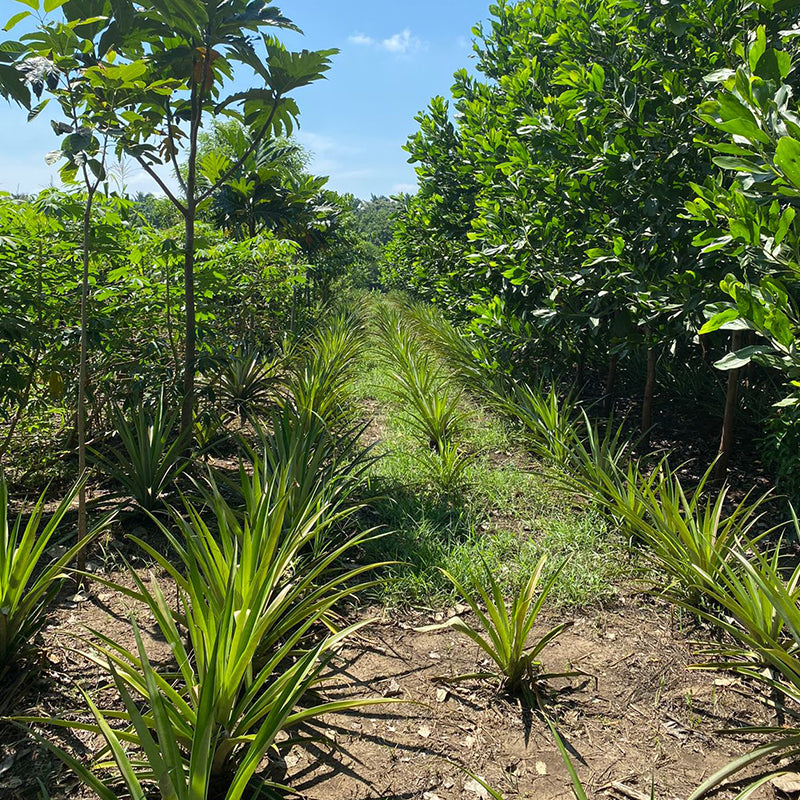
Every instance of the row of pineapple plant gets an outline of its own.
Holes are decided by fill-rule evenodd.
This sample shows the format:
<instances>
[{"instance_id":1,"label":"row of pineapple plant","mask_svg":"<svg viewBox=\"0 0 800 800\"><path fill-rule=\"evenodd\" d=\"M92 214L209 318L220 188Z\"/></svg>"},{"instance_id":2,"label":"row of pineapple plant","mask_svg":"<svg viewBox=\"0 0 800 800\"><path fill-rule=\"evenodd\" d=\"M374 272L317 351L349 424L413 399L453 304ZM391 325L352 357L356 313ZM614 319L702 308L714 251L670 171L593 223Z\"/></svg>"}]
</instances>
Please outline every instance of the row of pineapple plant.
<instances>
[{"instance_id":1,"label":"row of pineapple plant","mask_svg":"<svg viewBox=\"0 0 800 800\"><path fill-rule=\"evenodd\" d=\"M287 730L293 743L303 738L297 727L312 717L373 701L323 701L324 668L345 638L360 626L345 626L335 614L339 602L370 583L371 565L341 568L343 557L374 534L344 524L359 506L352 499L369 466L370 456L361 450L347 390L364 330L341 317L306 343L270 413L233 494L211 475L159 525L171 548L171 558L135 539L169 578L169 587L130 570L133 589L104 581L144 605L176 657L171 670L150 663L140 631L133 622L134 650L95 631L84 640L85 655L109 676L120 698L115 710L101 710L84 694L93 722L67 716L53 724L90 731L106 744L92 765L83 764L50 743L42 727L54 721L22 717L45 747L55 750L100 797L231 798L247 797L280 778L263 772L267 757ZM534 454L551 465L565 484L592 497L628 536L657 575L664 595L724 631L726 637L708 642L701 667L731 670L766 690L769 702L792 721L800 694L800 620L797 605L800 571L784 576L781 542L769 544L761 520L768 496L727 503L728 487L713 487L707 475L690 491L665 459L638 461L620 426L597 427L580 407L551 388L517 386L495 379L488 390L495 406L518 424ZM480 675L535 700L537 683L549 677L538 658L546 645L567 627L561 623L538 638L531 634L560 569L543 581L544 559L510 599L490 575L477 574L470 585L452 581L473 613L474 624L457 617L444 624L472 639L497 666ZM68 497L37 537L43 513L41 500L26 525L9 526L5 484L0 497L4 521L4 638L6 668L25 655L76 550L72 549L44 569L37 569L72 497ZM412 375L420 366L441 377L439 362L424 354L415 328L442 326L442 342L451 334L427 310L424 317L394 308L377 319L388 357L394 359L400 394L436 454L452 435L434 437L411 393L427 384ZM766 737L765 743L708 779L693 796L699 798L742 770L765 759L780 760L758 783L784 771L783 760L800 754L800 722L745 731ZM582 790L575 769L569 764L578 796Z\"/></svg>"},{"instance_id":2,"label":"row of pineapple plant","mask_svg":"<svg viewBox=\"0 0 800 800\"><path fill-rule=\"evenodd\" d=\"M133 648L99 631L87 631L78 643L86 658L107 675L119 698L113 709L103 709L83 690L85 706L56 720L17 716L43 746L61 757L100 798L232 799L255 796L267 786L280 787L281 776L270 773L270 753L303 740L303 723L320 716L384 699L325 701L326 667L348 636L365 623L347 625L336 613L342 601L370 585L375 564L359 565L353 555L375 533L347 523L360 507L354 495L372 458L361 446L348 390L363 339L363 327L355 314L334 317L295 349L279 384L269 377L271 394L248 392L259 401L245 410L256 440L247 442L237 485L193 464L160 397L154 415L141 414L130 424L120 415L121 447L101 462L131 499L151 514L170 548L167 555L140 538L129 537L167 578L144 577L129 566L129 584L95 575L91 578L132 599L151 614L174 659L169 666L151 662L142 633L132 618ZM11 523L7 485L0 481L0 516L3 528L0 544L0 662L6 676L31 668L38 634L68 574L68 566L103 526L55 559L47 558L79 487L71 490L45 524L43 496L28 516ZM52 743L48 726L91 732L104 744L89 765ZM193 479L179 504L170 503L176 478L191 471Z\"/></svg>"},{"instance_id":3,"label":"row of pineapple plant","mask_svg":"<svg viewBox=\"0 0 800 800\"><path fill-rule=\"evenodd\" d=\"M794 512L784 524L768 527L765 519L778 508L771 492L733 499L730 485L713 481L713 465L691 487L663 453L637 456L637 443L627 438L625 425L608 420L599 425L572 397L553 385L525 385L498 373L482 344L461 335L435 308L407 301L396 305L397 329L414 330L449 364L464 388L510 420L529 449L559 484L592 500L627 538L646 568L656 592L724 634L707 639L699 653L698 669L731 671L745 679L755 697L763 699L776 716L776 725L723 731L731 735L762 738L763 743L710 776L690 797L698 800L750 768L760 767L757 779L746 780L739 797L744 798L778 776L792 772L792 765L800 753L800 567L791 568L784 537L800 538L800 526ZM509 600L503 598L491 575L482 577L475 589L456 584L478 621L478 630L459 619L444 623L472 637L497 663L506 682L520 687L519 674L529 686L536 675L527 659L541 652L541 639L508 647L514 639L503 632L529 634L531 586L539 571ZM553 732L569 770L577 798L587 796L574 766L554 727ZM562 632L557 627L548 636ZM542 587L545 596L550 583Z\"/></svg>"}]
</instances>

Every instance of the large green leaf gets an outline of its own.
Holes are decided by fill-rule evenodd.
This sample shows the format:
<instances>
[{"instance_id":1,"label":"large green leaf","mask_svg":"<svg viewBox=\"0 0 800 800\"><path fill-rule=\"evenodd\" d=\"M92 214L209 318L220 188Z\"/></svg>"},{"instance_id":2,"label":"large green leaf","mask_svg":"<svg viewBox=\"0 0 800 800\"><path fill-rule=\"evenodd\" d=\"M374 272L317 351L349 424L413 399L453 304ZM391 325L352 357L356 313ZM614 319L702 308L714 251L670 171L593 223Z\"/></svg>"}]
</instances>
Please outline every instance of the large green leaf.
<instances>
[{"instance_id":1,"label":"large green leaf","mask_svg":"<svg viewBox=\"0 0 800 800\"><path fill-rule=\"evenodd\" d=\"M774 161L775 164L795 188L800 189L800 142L793 138L788 136L784 136L778 141Z\"/></svg>"}]
</instances>

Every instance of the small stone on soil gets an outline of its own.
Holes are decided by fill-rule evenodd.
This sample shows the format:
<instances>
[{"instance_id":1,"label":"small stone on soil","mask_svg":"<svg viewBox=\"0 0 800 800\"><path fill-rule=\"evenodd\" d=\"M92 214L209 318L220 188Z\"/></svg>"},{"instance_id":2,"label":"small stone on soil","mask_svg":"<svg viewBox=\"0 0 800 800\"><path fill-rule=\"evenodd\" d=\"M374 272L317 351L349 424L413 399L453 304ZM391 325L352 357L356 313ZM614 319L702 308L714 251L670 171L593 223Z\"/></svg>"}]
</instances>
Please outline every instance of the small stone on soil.
<instances>
[{"instance_id":1,"label":"small stone on soil","mask_svg":"<svg viewBox=\"0 0 800 800\"><path fill-rule=\"evenodd\" d=\"M389 683L383 694L384 697L396 697L402 695L402 690L398 682L393 678Z\"/></svg>"}]
</instances>

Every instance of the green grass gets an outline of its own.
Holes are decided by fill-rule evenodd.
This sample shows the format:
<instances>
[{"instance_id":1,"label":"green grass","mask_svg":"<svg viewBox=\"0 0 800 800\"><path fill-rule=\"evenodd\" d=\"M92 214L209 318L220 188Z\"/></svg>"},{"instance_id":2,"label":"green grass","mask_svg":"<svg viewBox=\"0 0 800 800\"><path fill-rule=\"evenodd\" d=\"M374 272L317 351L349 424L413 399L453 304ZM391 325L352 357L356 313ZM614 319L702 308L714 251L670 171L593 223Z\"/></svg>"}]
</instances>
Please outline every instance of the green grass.
<instances>
[{"instance_id":1,"label":"green grass","mask_svg":"<svg viewBox=\"0 0 800 800\"><path fill-rule=\"evenodd\" d=\"M609 535L602 520L593 513L574 518L543 517L537 520L529 535L510 530L482 531L462 516L427 515L421 510L417 517L410 516L391 534L378 542L379 547L370 555L401 562L385 572L387 580L380 588L377 598L390 607L420 606L434 608L452 603L456 596L451 585L439 571L444 568L460 581L467 581L483 561L505 590L510 592L532 571L543 554L550 556L549 567L553 568L566 557L568 561L551 594L551 604L560 607L575 607L588 605L615 596L615 582L624 571L622 543Z\"/></svg>"},{"instance_id":2,"label":"green grass","mask_svg":"<svg viewBox=\"0 0 800 800\"><path fill-rule=\"evenodd\" d=\"M389 534L371 545L367 555L377 560L394 560L401 562L386 570L376 599L390 607L443 607L457 598L452 585L441 573L442 568L465 582L482 559L508 592L529 576L543 554L548 554L548 569L554 569L566 556L570 559L557 581L549 602L560 607L588 605L614 595L616 581L624 569L624 544L609 532L602 516L589 508L574 508L569 498L515 444L516 435L499 419L468 398L465 402L466 422L456 444L476 456L466 469L465 487L454 496L437 487L424 463L427 451L391 393L389 371L382 363L372 340L367 342L362 369L353 390L357 400L377 403L382 442L376 450L382 456L372 468L372 490L384 497L374 504L368 523L383 526Z\"/></svg>"}]
</instances>

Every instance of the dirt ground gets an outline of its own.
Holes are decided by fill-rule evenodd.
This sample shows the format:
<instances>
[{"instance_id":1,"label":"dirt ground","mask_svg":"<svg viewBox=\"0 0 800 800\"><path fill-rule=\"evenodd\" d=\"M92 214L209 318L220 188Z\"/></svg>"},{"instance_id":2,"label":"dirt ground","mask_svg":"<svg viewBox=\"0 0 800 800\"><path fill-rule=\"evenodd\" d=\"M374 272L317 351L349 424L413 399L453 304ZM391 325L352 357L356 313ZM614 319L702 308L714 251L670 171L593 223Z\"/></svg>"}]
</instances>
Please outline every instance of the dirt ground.
<instances>
[{"instance_id":1,"label":"dirt ground","mask_svg":"<svg viewBox=\"0 0 800 800\"><path fill-rule=\"evenodd\" d=\"M510 699L499 697L485 684L443 684L438 678L488 667L472 642L454 632L418 633L412 628L432 620L425 618L377 622L366 633L363 641L345 651L338 681L342 695L394 694L416 703L329 720L337 748L290 754L291 784L314 800L369 798L451 800L486 796L465 771L478 775L506 797L545 800L573 797L567 772L546 722ZM557 721L589 796L648 797L653 778L660 798L685 798L709 775L745 749L742 743L715 735L714 730L767 721L762 707L744 697L742 687L725 675L687 670L693 659L690 644L673 629L668 609L651 601L628 596L612 608L578 615L572 627L549 647L543 659L548 671L581 670L590 677L558 681L543 703L548 715ZM773 796L771 788L756 797Z\"/></svg>"},{"instance_id":2,"label":"dirt ground","mask_svg":"<svg viewBox=\"0 0 800 800\"><path fill-rule=\"evenodd\" d=\"M341 651L334 665L327 696L391 697L407 702L328 717L316 730L328 739L290 750L283 765L287 782L308 800L355 800L363 798L438 800L475 800L488 795L467 773L479 776L508 799L549 800L573 797L568 776L547 724L540 716L481 682L445 683L438 679L486 668L473 642L450 630L422 633L413 629L446 618L453 608L434 614L410 614L375 620ZM716 729L768 722L764 707L748 698L749 691L727 675L686 669L694 661L691 639L704 633L682 630L666 606L646 596L628 593L607 608L574 612L574 624L543 653L547 671L580 670L587 676L554 682L544 694L544 707L570 748L589 797L647 798L654 778L657 798L685 798L711 773L748 748L746 742L714 734ZM168 648L153 635L152 620L129 600L96 584L91 594L68 598L44 633L46 660L41 678L27 689L27 714L47 716L84 706L75 687L79 682L102 708L115 702L107 677L75 650L74 634L92 626L132 644L129 620L132 611L148 637L148 647L155 662L168 660ZM4 800L82 800L89 797L74 777L20 730L7 725L0 732L0 797ZM97 747L91 736L50 729L46 733L54 741L87 758ZM536 629L539 634L564 618L553 614ZM769 786L754 797L774 797L775 790Z\"/></svg>"}]
</instances>

